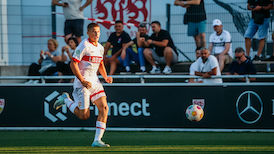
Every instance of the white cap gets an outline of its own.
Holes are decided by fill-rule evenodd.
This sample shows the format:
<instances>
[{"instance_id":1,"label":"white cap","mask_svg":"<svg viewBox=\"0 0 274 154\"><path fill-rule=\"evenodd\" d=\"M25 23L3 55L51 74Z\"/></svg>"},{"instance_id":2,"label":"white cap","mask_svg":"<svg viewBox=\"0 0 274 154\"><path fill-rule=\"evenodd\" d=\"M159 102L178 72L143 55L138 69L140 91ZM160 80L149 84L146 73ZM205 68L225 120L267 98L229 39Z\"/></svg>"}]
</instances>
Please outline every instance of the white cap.
<instances>
[{"instance_id":1,"label":"white cap","mask_svg":"<svg viewBox=\"0 0 274 154\"><path fill-rule=\"evenodd\" d=\"M222 22L218 19L214 19L213 22L213 26L218 26L222 25Z\"/></svg>"}]
</instances>

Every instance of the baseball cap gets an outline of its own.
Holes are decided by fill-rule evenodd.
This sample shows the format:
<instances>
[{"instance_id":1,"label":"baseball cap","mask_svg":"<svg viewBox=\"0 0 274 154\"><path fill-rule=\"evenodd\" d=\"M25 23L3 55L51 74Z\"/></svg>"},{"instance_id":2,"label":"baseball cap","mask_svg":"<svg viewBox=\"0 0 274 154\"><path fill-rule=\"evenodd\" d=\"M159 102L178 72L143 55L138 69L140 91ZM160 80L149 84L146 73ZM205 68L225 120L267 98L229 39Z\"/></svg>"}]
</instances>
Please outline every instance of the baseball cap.
<instances>
[{"instance_id":1,"label":"baseball cap","mask_svg":"<svg viewBox=\"0 0 274 154\"><path fill-rule=\"evenodd\" d=\"M146 27L146 23L141 23L140 22L139 27Z\"/></svg>"},{"instance_id":2,"label":"baseball cap","mask_svg":"<svg viewBox=\"0 0 274 154\"><path fill-rule=\"evenodd\" d=\"M214 19L213 22L213 26L218 26L222 25L222 22L218 19Z\"/></svg>"}]
</instances>

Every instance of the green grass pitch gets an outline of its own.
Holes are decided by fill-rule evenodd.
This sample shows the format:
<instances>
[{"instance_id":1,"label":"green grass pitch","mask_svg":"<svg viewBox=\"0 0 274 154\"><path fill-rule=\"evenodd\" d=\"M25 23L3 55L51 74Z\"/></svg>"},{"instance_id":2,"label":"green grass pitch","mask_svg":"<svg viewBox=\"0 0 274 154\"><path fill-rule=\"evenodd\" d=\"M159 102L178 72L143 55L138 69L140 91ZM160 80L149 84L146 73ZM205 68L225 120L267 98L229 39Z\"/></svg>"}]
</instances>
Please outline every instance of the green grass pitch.
<instances>
[{"instance_id":1,"label":"green grass pitch","mask_svg":"<svg viewBox=\"0 0 274 154\"><path fill-rule=\"evenodd\" d=\"M274 133L224 133L202 132L123 132L107 131L103 138L105 142L111 144L111 148L93 148L90 146L94 135L94 131L0 131L0 153L116 153L185 153L207 153L205 154L220 153L222 154L227 153L274 153Z\"/></svg>"}]
</instances>

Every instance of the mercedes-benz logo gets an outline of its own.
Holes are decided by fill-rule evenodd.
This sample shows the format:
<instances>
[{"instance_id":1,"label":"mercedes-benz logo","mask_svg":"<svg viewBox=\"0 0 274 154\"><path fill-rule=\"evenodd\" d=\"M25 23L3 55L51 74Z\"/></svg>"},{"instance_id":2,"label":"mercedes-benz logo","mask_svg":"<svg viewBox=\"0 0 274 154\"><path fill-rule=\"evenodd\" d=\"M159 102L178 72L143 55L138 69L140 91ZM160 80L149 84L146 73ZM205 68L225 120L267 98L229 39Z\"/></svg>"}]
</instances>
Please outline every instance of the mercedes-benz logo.
<instances>
[{"instance_id":1,"label":"mercedes-benz logo","mask_svg":"<svg viewBox=\"0 0 274 154\"><path fill-rule=\"evenodd\" d=\"M241 121L242 121L247 124L252 124L258 121L262 115L263 111L263 103L259 95L256 93L252 91L244 91L238 98L236 104L236 108L237 114ZM252 113L252 117L250 116ZM244 105L244 109L243 107Z\"/></svg>"}]
</instances>

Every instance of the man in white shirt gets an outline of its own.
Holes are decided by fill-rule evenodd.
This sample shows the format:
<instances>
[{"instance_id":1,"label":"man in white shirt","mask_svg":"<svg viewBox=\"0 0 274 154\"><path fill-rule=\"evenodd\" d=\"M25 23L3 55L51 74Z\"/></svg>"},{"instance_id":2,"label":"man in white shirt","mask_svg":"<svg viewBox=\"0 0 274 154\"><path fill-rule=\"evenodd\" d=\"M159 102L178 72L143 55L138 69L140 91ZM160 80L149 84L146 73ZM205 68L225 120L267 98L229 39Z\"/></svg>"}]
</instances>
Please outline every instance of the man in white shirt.
<instances>
[{"instance_id":1,"label":"man in white shirt","mask_svg":"<svg viewBox=\"0 0 274 154\"><path fill-rule=\"evenodd\" d=\"M222 83L222 79L220 78L208 79L212 76L221 76L221 74L218 62L215 56L210 55L209 50L205 48L202 48L201 51L201 56L197 61L197 71L195 71L195 75L200 76L201 76L205 79L203 79L203 83L210 84L218 83Z\"/></svg>"},{"instance_id":2,"label":"man in white shirt","mask_svg":"<svg viewBox=\"0 0 274 154\"><path fill-rule=\"evenodd\" d=\"M81 36L83 36L83 32L84 18L83 11L90 3L91 5L92 0L86 0L86 1L82 6L82 0L52 0L52 5L55 5L63 7L63 9L64 15L66 20L64 26L65 41L67 44L68 39L73 36L76 37L78 42L80 43L81 41Z\"/></svg>"},{"instance_id":3,"label":"man in white shirt","mask_svg":"<svg viewBox=\"0 0 274 154\"><path fill-rule=\"evenodd\" d=\"M233 55L232 50L231 36L229 32L225 30L223 30L223 26L221 21L219 19L215 19L214 21L213 19L213 27L215 32L211 34L209 40L210 44L209 46L209 50L213 56L214 55L217 58L219 63L221 73L224 68L225 64L231 63Z\"/></svg>"}]
</instances>

